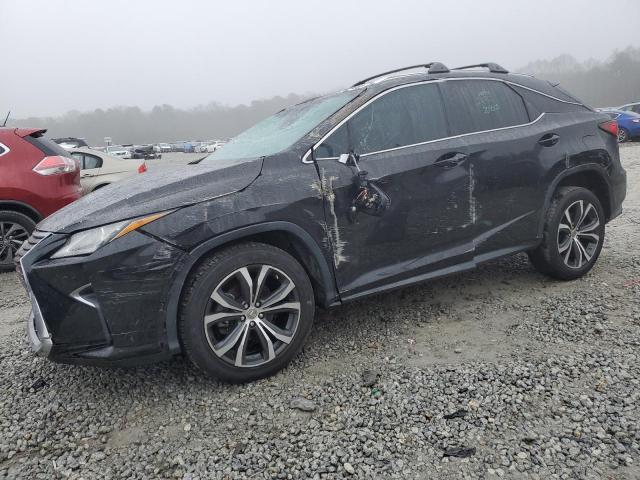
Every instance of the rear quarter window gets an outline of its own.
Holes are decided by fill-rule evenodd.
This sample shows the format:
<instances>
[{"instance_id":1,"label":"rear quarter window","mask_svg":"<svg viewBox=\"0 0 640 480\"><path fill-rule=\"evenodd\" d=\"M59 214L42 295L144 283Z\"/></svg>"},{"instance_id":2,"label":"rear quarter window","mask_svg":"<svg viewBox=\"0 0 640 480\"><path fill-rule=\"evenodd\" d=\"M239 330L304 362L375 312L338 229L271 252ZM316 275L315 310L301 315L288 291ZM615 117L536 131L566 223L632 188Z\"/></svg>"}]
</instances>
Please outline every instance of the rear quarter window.
<instances>
[{"instance_id":1,"label":"rear quarter window","mask_svg":"<svg viewBox=\"0 0 640 480\"><path fill-rule=\"evenodd\" d=\"M72 158L70 152L66 150L48 138L40 137L27 136L23 138L25 140L37 148L42 151L45 156L55 156L55 155L67 157Z\"/></svg>"},{"instance_id":2,"label":"rear quarter window","mask_svg":"<svg viewBox=\"0 0 640 480\"><path fill-rule=\"evenodd\" d=\"M517 85L511 87L525 99L527 103L533 105L539 112L553 113L578 112L583 112L590 111L590 109L582 104L568 103L566 102L573 102L573 100L562 101L562 99L555 99L546 95L522 87Z\"/></svg>"},{"instance_id":3,"label":"rear quarter window","mask_svg":"<svg viewBox=\"0 0 640 480\"><path fill-rule=\"evenodd\" d=\"M2 156L8 153L9 149L4 144L0 143L0 156Z\"/></svg>"}]
</instances>

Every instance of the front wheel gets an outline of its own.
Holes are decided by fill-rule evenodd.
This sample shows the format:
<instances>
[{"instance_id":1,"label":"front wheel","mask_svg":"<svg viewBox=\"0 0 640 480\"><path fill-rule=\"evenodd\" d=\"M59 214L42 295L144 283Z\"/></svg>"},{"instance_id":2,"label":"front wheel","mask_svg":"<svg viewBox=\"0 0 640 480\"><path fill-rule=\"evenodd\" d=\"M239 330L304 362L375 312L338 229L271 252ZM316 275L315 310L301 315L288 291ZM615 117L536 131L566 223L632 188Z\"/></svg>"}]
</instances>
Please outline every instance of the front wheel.
<instances>
[{"instance_id":1,"label":"front wheel","mask_svg":"<svg viewBox=\"0 0 640 480\"><path fill-rule=\"evenodd\" d=\"M599 199L589 190L581 187L560 187L556 193L546 215L542 243L538 248L529 254L532 264L540 271L552 277L563 280L573 280L586 274L594 265L601 251L605 234L605 215Z\"/></svg>"},{"instance_id":2,"label":"front wheel","mask_svg":"<svg viewBox=\"0 0 640 480\"><path fill-rule=\"evenodd\" d=\"M208 374L230 383L241 383L270 376L286 366L301 349L311 329L315 312L314 296L310 280L301 265L289 253L270 245L252 242L233 246L212 254L192 273L186 283L181 303L179 326L183 351L195 365Z\"/></svg>"}]
</instances>

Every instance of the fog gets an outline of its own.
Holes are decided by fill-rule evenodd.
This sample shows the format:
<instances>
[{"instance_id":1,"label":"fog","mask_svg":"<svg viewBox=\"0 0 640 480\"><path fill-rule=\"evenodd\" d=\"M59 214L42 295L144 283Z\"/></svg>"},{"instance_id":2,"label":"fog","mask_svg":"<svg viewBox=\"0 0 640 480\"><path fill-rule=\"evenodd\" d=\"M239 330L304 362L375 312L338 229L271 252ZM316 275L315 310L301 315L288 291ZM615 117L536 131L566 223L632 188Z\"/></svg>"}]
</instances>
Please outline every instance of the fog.
<instances>
[{"instance_id":1,"label":"fog","mask_svg":"<svg viewBox=\"0 0 640 480\"><path fill-rule=\"evenodd\" d=\"M10 109L14 118L60 115L71 110L84 111L130 105L147 111L160 104L185 109L214 102L224 105L236 105L258 99L333 90L380 71L400 66L438 60L450 66L494 60L508 68L516 68L535 60L570 54L579 61L606 59L617 48L640 45L636 19L640 18L640 1L619 0L614 4L581 0L518 2L505 0L411 1L380 1L354 2L322 0L263 2L125 0L94 1L68 0L0 0L0 49L3 69L0 78L0 113Z\"/></svg>"}]
</instances>

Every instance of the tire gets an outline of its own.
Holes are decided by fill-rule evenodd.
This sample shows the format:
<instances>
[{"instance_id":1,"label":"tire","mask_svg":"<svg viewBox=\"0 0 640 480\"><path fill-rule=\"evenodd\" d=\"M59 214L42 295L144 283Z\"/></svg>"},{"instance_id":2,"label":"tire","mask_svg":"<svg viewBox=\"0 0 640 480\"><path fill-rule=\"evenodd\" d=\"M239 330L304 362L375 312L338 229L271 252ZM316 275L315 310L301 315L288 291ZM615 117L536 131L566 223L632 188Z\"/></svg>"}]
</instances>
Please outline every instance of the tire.
<instances>
[{"instance_id":1,"label":"tire","mask_svg":"<svg viewBox=\"0 0 640 480\"><path fill-rule=\"evenodd\" d=\"M601 251L605 235L605 213L599 200L590 190L580 187L560 187L556 193L546 213L542 243L537 249L529 253L529 258L536 269L547 275L560 280L573 280L581 277L591 270Z\"/></svg>"},{"instance_id":2,"label":"tire","mask_svg":"<svg viewBox=\"0 0 640 480\"><path fill-rule=\"evenodd\" d=\"M15 269L14 259L15 255L23 242L27 240L35 228L36 224L31 218L21 213L10 211L0 211L0 272L6 271L10 271Z\"/></svg>"},{"instance_id":3,"label":"tire","mask_svg":"<svg viewBox=\"0 0 640 480\"><path fill-rule=\"evenodd\" d=\"M232 246L211 254L188 277L182 294L179 318L179 334L183 352L201 371L228 383L243 383L267 377L284 368L302 348L311 330L315 312L314 292L310 281L303 267L287 252L267 244L249 242Z\"/></svg>"},{"instance_id":4,"label":"tire","mask_svg":"<svg viewBox=\"0 0 640 480\"><path fill-rule=\"evenodd\" d=\"M625 128L621 127L620 127L618 131L618 142L620 143L624 143L628 141L629 139L629 133Z\"/></svg>"}]
</instances>

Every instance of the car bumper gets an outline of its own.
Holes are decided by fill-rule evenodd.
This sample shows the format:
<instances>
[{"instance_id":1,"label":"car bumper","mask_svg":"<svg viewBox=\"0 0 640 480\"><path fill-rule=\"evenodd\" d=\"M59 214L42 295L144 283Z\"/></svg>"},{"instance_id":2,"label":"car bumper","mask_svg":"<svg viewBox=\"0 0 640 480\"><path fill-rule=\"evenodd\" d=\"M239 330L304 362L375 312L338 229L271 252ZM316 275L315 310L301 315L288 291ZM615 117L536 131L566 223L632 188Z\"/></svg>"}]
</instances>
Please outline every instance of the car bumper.
<instances>
[{"instance_id":1,"label":"car bumper","mask_svg":"<svg viewBox=\"0 0 640 480\"><path fill-rule=\"evenodd\" d=\"M51 260L50 255L66 242L67 235L35 233L42 238L35 238L19 256L18 271L31 300L32 310L27 323L28 338L33 352L57 362L99 365L128 366L166 359L173 355L168 346L166 327L167 300L172 277L179 268L184 252L156 239L138 232L133 232L101 248L92 255Z\"/></svg>"}]
</instances>

